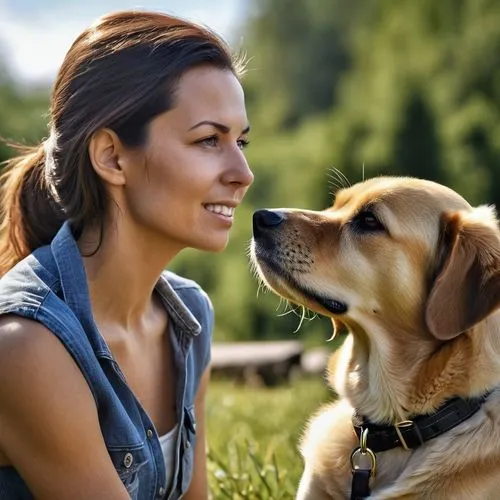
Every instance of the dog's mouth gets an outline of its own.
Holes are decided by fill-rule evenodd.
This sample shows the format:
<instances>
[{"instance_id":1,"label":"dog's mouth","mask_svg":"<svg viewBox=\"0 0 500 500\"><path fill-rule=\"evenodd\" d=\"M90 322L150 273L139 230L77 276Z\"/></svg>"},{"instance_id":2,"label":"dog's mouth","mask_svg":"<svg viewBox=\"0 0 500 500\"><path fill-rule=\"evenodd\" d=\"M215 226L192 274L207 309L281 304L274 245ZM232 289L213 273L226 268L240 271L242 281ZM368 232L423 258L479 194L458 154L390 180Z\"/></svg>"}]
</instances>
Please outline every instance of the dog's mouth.
<instances>
[{"instance_id":1,"label":"dog's mouth","mask_svg":"<svg viewBox=\"0 0 500 500\"><path fill-rule=\"evenodd\" d=\"M311 298L314 300L321 306L330 312L337 315L346 313L348 310L348 305L340 301L334 299L326 298L315 295Z\"/></svg>"},{"instance_id":2,"label":"dog's mouth","mask_svg":"<svg viewBox=\"0 0 500 500\"><path fill-rule=\"evenodd\" d=\"M323 309L334 315L340 315L345 314L348 310L348 305L340 300L325 296L300 284L294 276L274 260L258 251L258 247L256 245L255 250L254 260L265 279L268 286L279 295L282 295L291 300L312 309L311 304L317 304ZM282 281L288 290L281 290L280 285L275 282ZM295 292L291 298L289 295L289 290ZM302 299L297 298L297 293Z\"/></svg>"}]
</instances>

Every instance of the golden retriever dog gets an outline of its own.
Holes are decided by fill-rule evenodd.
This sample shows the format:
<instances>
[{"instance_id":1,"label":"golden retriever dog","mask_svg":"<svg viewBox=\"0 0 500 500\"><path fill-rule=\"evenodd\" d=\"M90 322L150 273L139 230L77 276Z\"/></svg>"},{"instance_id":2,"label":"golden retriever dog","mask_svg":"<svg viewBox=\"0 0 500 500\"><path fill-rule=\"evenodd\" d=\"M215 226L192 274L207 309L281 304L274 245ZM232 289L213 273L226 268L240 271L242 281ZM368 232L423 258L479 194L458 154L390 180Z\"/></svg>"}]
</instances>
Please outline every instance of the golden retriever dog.
<instances>
[{"instance_id":1,"label":"golden retriever dog","mask_svg":"<svg viewBox=\"0 0 500 500\"><path fill-rule=\"evenodd\" d=\"M350 332L329 369L329 380L339 397L337 401L321 409L309 422L300 446L305 465L296 497L301 500L345 499L408 500L413 499L500 500L500 229L492 206L473 207L453 190L429 181L410 178L382 177L371 179L338 192L333 206L323 211L292 209L260 210L255 212L251 257L262 280L278 295L331 318L336 331L343 325Z\"/></svg>"}]
</instances>

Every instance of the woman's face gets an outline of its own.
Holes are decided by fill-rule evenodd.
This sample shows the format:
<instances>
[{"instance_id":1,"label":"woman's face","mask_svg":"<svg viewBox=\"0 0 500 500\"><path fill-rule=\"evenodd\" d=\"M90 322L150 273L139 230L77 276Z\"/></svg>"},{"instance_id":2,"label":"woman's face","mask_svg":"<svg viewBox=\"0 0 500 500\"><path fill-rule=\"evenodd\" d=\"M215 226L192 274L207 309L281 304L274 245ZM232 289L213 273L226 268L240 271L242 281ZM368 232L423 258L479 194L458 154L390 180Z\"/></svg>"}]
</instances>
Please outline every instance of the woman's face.
<instances>
[{"instance_id":1,"label":"woman's face","mask_svg":"<svg viewBox=\"0 0 500 500\"><path fill-rule=\"evenodd\" d=\"M139 225L148 236L163 241L177 249L192 247L202 250L219 251L225 248L236 210L253 180L253 175L248 166L243 150L246 144L249 127L245 107L243 90L238 80L231 71L218 69L210 66L202 66L187 71L180 80L176 91L174 108L156 117L148 126L148 138L146 146L134 154L134 168L130 169L125 189L126 204L133 223Z\"/></svg>"}]
</instances>

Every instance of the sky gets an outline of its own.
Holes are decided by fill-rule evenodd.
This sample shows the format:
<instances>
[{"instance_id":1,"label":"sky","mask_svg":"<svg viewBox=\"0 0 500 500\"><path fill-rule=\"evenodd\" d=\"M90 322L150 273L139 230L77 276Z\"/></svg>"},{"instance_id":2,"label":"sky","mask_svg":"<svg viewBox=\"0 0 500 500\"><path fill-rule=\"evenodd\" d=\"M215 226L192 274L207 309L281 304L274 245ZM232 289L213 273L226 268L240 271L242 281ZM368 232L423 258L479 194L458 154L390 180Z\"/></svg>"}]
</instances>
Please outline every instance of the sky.
<instances>
[{"instance_id":1,"label":"sky","mask_svg":"<svg viewBox=\"0 0 500 500\"><path fill-rule=\"evenodd\" d=\"M165 12L176 15L207 25L233 44L238 40L239 29L248 9L249 0L107 0L0 0L0 53L5 61L10 74L22 83L28 84L49 83L53 81L66 52L78 34L100 16L114 10L140 8Z\"/></svg>"}]
</instances>

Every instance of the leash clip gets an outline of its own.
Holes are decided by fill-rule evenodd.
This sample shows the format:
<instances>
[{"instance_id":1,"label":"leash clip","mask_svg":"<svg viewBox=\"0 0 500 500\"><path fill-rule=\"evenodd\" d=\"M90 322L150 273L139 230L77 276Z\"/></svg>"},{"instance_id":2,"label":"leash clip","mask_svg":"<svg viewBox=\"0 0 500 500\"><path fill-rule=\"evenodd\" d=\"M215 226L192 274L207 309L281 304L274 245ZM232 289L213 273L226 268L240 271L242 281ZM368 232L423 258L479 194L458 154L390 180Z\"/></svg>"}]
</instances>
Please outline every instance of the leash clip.
<instances>
[{"instance_id":1,"label":"leash clip","mask_svg":"<svg viewBox=\"0 0 500 500\"><path fill-rule=\"evenodd\" d=\"M351 500L356 500L368 497L370 493L370 487L369 483L370 479L374 477L376 472L376 457L374 453L367 445L368 428L362 429L360 434L359 447L355 448L352 453L350 458L352 477Z\"/></svg>"},{"instance_id":2,"label":"leash clip","mask_svg":"<svg viewBox=\"0 0 500 500\"><path fill-rule=\"evenodd\" d=\"M376 457L374 453L371 449L367 447L368 428L364 428L366 429L362 429L360 436L359 447L354 449L352 453L350 458L351 466L351 470L353 473L357 470L369 470L372 477L374 477L376 472Z\"/></svg>"}]
</instances>

